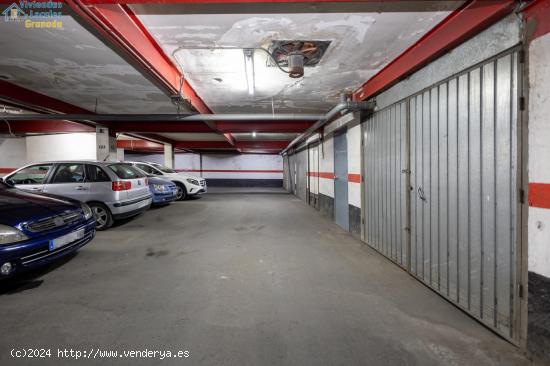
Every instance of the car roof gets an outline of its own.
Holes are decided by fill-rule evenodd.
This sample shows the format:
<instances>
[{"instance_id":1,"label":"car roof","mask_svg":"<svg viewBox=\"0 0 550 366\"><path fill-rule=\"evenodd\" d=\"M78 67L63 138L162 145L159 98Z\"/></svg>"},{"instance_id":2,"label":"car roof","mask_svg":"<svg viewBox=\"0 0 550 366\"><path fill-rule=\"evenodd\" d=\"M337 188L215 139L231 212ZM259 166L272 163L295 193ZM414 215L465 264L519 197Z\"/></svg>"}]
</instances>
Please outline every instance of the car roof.
<instances>
[{"instance_id":1,"label":"car roof","mask_svg":"<svg viewBox=\"0 0 550 366\"><path fill-rule=\"evenodd\" d=\"M37 165L44 164L52 164L69 163L90 164L105 166L112 165L112 164L123 163L120 161L110 161L88 160L60 160L58 161L45 161L37 162L26 165L27 166Z\"/></svg>"}]
</instances>

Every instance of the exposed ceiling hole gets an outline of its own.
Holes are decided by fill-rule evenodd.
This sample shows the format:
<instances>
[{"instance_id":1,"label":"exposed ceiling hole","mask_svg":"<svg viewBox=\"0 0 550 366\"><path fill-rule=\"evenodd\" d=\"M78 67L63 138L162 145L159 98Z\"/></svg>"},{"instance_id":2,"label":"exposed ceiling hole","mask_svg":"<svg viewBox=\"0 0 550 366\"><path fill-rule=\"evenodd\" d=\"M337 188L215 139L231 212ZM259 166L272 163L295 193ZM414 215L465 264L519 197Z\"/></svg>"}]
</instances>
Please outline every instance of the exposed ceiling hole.
<instances>
[{"instance_id":1,"label":"exposed ceiling hole","mask_svg":"<svg viewBox=\"0 0 550 366\"><path fill-rule=\"evenodd\" d=\"M273 40L268 49L274 59L280 66L287 67L289 66L289 56L299 54L303 55L303 67L313 67L318 64L328 48L331 42L332 41L304 40Z\"/></svg>"}]
</instances>

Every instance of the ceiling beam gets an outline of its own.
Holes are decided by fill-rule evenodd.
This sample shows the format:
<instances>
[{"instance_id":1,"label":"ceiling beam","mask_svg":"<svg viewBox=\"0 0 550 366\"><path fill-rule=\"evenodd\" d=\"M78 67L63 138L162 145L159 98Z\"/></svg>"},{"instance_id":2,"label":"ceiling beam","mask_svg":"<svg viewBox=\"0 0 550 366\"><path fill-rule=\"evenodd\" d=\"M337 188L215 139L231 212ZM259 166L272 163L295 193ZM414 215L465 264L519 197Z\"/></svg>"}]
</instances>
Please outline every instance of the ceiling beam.
<instances>
[{"instance_id":1,"label":"ceiling beam","mask_svg":"<svg viewBox=\"0 0 550 366\"><path fill-rule=\"evenodd\" d=\"M452 13L415 43L354 92L353 97L354 101L361 101L370 98L393 85L405 77L411 74L448 51L496 22L512 12L517 4L518 0L471 0Z\"/></svg>"},{"instance_id":2,"label":"ceiling beam","mask_svg":"<svg viewBox=\"0 0 550 366\"><path fill-rule=\"evenodd\" d=\"M10 121L12 122L2 121L0 116L0 133L8 133L20 135L23 134L43 134L66 133L83 133L96 132L95 127L90 126L80 123L61 120L39 121L32 120L26 121Z\"/></svg>"},{"instance_id":3,"label":"ceiling beam","mask_svg":"<svg viewBox=\"0 0 550 366\"><path fill-rule=\"evenodd\" d=\"M87 110L71 104L2 80L0 80L0 100L16 106L36 112L60 114L84 114L93 115L93 113ZM10 120L9 125L4 123L5 128L15 134L13 126L18 129L18 134L31 133L59 133L82 132L94 132L97 124L93 122L75 122L55 119L57 120L22 120L20 124ZM101 125L108 128L112 128L112 122L101 122ZM155 136L159 139L167 139L160 136ZM1 124L0 129L4 128ZM78 125L82 127L75 127ZM117 132L115 128L114 132Z\"/></svg>"},{"instance_id":4,"label":"ceiling beam","mask_svg":"<svg viewBox=\"0 0 550 366\"><path fill-rule=\"evenodd\" d=\"M128 6L116 3L89 5L79 0L66 0L67 3L80 19L96 31L99 36L118 51L128 56L143 74L147 75L171 97L177 97L181 96L187 100L195 110L202 114L209 114L213 112L198 95L169 57L165 53L146 28ZM231 135L221 133L230 144L235 143ZM216 129L215 121L209 127Z\"/></svg>"}]
</instances>

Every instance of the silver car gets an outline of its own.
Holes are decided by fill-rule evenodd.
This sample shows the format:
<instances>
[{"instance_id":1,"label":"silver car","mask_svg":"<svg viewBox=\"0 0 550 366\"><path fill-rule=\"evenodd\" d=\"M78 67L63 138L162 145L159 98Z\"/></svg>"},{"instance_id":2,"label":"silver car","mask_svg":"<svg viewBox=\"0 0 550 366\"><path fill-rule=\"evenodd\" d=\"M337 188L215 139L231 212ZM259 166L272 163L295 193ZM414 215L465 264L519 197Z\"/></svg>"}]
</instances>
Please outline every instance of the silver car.
<instances>
[{"instance_id":1,"label":"silver car","mask_svg":"<svg viewBox=\"0 0 550 366\"><path fill-rule=\"evenodd\" d=\"M81 161L59 161L57 162L47 162L28 165L19 169L3 178L5 182L17 188L34 192L40 192L73 198L88 204L94 212L96 219L97 230L103 230L109 228L115 220L134 216L148 209L152 201L147 179L143 172L124 164L113 162Z\"/></svg>"}]
</instances>

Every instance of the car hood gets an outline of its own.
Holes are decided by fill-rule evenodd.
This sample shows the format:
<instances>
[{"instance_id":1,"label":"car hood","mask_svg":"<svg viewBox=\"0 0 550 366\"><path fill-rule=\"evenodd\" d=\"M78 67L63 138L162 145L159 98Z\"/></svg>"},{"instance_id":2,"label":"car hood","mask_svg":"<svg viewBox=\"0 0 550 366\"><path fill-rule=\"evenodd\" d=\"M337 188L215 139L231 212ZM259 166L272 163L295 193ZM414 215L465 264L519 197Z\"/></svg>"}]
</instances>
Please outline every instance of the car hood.
<instances>
[{"instance_id":1,"label":"car hood","mask_svg":"<svg viewBox=\"0 0 550 366\"><path fill-rule=\"evenodd\" d=\"M178 178L184 180L188 178L190 178L198 180L202 180L204 178L198 177L200 176L193 175L183 172L178 172L176 173L164 173L166 177L173 178Z\"/></svg>"},{"instance_id":2,"label":"car hood","mask_svg":"<svg viewBox=\"0 0 550 366\"><path fill-rule=\"evenodd\" d=\"M36 194L13 188L7 189L0 189L0 224L10 225L15 227L24 222L33 221L59 214L69 210L73 210L78 207L78 202L51 195L40 194Z\"/></svg>"}]
</instances>

